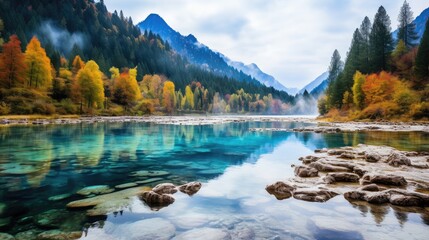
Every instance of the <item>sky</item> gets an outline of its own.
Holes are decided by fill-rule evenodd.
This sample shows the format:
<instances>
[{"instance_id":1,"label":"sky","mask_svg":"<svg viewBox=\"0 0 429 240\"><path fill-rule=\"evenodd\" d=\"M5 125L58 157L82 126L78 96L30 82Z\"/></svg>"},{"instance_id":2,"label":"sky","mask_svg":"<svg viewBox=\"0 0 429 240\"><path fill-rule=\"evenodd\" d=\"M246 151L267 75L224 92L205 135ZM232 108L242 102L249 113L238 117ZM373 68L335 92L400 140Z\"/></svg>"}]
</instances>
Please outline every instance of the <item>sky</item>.
<instances>
[{"instance_id":1,"label":"sky","mask_svg":"<svg viewBox=\"0 0 429 240\"><path fill-rule=\"evenodd\" d=\"M246 64L255 63L265 72L273 76L286 87L294 87L301 88L327 70L334 50L338 49L344 61L350 44L354 30L359 27L366 15L372 20L380 5L384 6L391 19L392 29L396 29L399 10L404 0L104 0L109 11L123 10L125 16L131 16L135 24L143 20L151 13L157 13L174 29L184 35L193 34L199 41L213 50L220 52L235 61L240 61ZM428 0L407 0L416 18L429 4Z\"/></svg>"}]
</instances>

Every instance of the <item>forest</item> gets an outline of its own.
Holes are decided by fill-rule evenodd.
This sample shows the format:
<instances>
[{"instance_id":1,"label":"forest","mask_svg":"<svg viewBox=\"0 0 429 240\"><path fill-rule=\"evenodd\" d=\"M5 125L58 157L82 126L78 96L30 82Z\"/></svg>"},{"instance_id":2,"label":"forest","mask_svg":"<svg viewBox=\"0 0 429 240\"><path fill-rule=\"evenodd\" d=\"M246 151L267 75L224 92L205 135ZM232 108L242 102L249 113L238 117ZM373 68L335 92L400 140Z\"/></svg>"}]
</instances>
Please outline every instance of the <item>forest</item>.
<instances>
[{"instance_id":1,"label":"forest","mask_svg":"<svg viewBox=\"0 0 429 240\"><path fill-rule=\"evenodd\" d=\"M190 112L237 113L253 112L267 114L275 114L286 113L294 101L293 97L282 91L267 87L241 72L234 75L235 79L220 75L193 65L173 51L167 42L151 32L142 33L129 17L125 17L122 11L111 13L107 11L103 1L79 0L61 2L44 0L40 1L29 0L13 1L0 0L0 30L1 36L0 73L0 114L95 114L112 115Z\"/></svg>"},{"instance_id":2,"label":"forest","mask_svg":"<svg viewBox=\"0 0 429 240\"><path fill-rule=\"evenodd\" d=\"M429 118L429 20L423 35L419 43L409 4L405 0L398 17L398 33L395 40L391 32L391 19L382 5L375 16L372 25L369 18L365 17L360 27L355 30L345 63L341 59L339 52L335 50L331 59L329 70L329 85L325 95L318 102L319 111L326 119L337 120L396 120L424 120Z\"/></svg>"}]
</instances>

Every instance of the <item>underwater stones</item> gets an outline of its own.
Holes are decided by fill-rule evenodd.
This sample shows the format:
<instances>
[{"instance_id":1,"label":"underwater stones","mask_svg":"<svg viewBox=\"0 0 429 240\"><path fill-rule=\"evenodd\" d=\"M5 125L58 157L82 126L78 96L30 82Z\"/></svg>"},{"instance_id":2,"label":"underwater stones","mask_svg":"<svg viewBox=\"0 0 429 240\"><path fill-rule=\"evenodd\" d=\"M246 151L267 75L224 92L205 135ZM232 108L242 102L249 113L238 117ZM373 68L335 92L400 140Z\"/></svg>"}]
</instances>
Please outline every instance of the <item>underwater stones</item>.
<instances>
[{"instance_id":1,"label":"underwater stones","mask_svg":"<svg viewBox=\"0 0 429 240\"><path fill-rule=\"evenodd\" d=\"M231 237L229 233L221 229L204 227L205 228L199 228L190 230L185 232L178 235L175 239L179 240L198 239L212 240L225 239L231 239Z\"/></svg>"},{"instance_id":2,"label":"underwater stones","mask_svg":"<svg viewBox=\"0 0 429 240\"><path fill-rule=\"evenodd\" d=\"M409 158L403 154L395 152L388 156L387 163L391 166L397 167L405 165L406 166L411 166L411 162Z\"/></svg>"},{"instance_id":3,"label":"underwater stones","mask_svg":"<svg viewBox=\"0 0 429 240\"><path fill-rule=\"evenodd\" d=\"M139 198L147 204L151 209L158 210L171 204L174 203L175 199L171 196L167 194L159 194L155 192L151 191L147 191L138 196L140 197Z\"/></svg>"},{"instance_id":4,"label":"underwater stones","mask_svg":"<svg viewBox=\"0 0 429 240\"><path fill-rule=\"evenodd\" d=\"M302 189L298 189L293 192L293 197L296 199L312 202L325 202L334 197L338 195L338 193L332 191L326 190L322 190Z\"/></svg>"},{"instance_id":5,"label":"underwater stones","mask_svg":"<svg viewBox=\"0 0 429 240\"><path fill-rule=\"evenodd\" d=\"M177 192L177 189L175 185L171 183L161 183L163 184L159 184L152 189L152 191L158 194L173 194Z\"/></svg>"},{"instance_id":6,"label":"underwater stones","mask_svg":"<svg viewBox=\"0 0 429 240\"><path fill-rule=\"evenodd\" d=\"M318 171L317 169L305 166L297 166L294 171L295 175L301 177L305 178L308 177L317 177L318 175Z\"/></svg>"},{"instance_id":7,"label":"underwater stones","mask_svg":"<svg viewBox=\"0 0 429 240\"><path fill-rule=\"evenodd\" d=\"M15 239L12 235L5 233L0 233L0 240L15 240Z\"/></svg>"},{"instance_id":8,"label":"underwater stones","mask_svg":"<svg viewBox=\"0 0 429 240\"><path fill-rule=\"evenodd\" d=\"M95 207L87 211L87 216L102 216L115 211L118 211L128 206L129 206L131 198L140 194L146 191L150 191L152 188L144 187L138 187L134 188L130 188L123 190L111 193L84 199L71 202L67 204L67 208L80 208Z\"/></svg>"},{"instance_id":9,"label":"underwater stones","mask_svg":"<svg viewBox=\"0 0 429 240\"><path fill-rule=\"evenodd\" d=\"M138 184L136 183L127 183L123 184L117 185L114 187L117 189L124 189L138 186Z\"/></svg>"},{"instance_id":10,"label":"underwater stones","mask_svg":"<svg viewBox=\"0 0 429 240\"><path fill-rule=\"evenodd\" d=\"M343 173L328 173L323 179L325 183L330 184L336 183L339 182L359 182L360 177L359 176L359 175L352 173L347 173L341 172Z\"/></svg>"},{"instance_id":11,"label":"underwater stones","mask_svg":"<svg viewBox=\"0 0 429 240\"><path fill-rule=\"evenodd\" d=\"M37 235L37 240L71 240L78 239L82 236L82 232L65 232L58 230L49 230L51 231L46 231L41 233Z\"/></svg>"},{"instance_id":12,"label":"underwater stones","mask_svg":"<svg viewBox=\"0 0 429 240\"><path fill-rule=\"evenodd\" d=\"M67 193L63 194L52 196L47 199L50 201L60 201L65 199L71 197L71 194L70 193Z\"/></svg>"},{"instance_id":13,"label":"underwater stones","mask_svg":"<svg viewBox=\"0 0 429 240\"><path fill-rule=\"evenodd\" d=\"M405 178L404 177L391 174L387 174L389 175L365 175L362 179L362 185L374 183L379 184L397 186L406 186L407 184L407 182Z\"/></svg>"},{"instance_id":14,"label":"underwater stones","mask_svg":"<svg viewBox=\"0 0 429 240\"><path fill-rule=\"evenodd\" d=\"M191 182L186 184L185 184L178 187L181 192L189 195L190 196L194 195L196 193L201 189L202 185L200 182Z\"/></svg>"},{"instance_id":15,"label":"underwater stones","mask_svg":"<svg viewBox=\"0 0 429 240\"><path fill-rule=\"evenodd\" d=\"M275 183L267 186L265 188L268 193L275 196L278 200L281 200L289 198L293 195L292 193L295 189L296 188L284 182L279 181Z\"/></svg>"},{"instance_id":16,"label":"underwater stones","mask_svg":"<svg viewBox=\"0 0 429 240\"><path fill-rule=\"evenodd\" d=\"M73 231L81 229L81 225L85 220L85 215L80 212L70 212L64 209L52 209L36 215L33 220L38 227L42 229L56 229L58 228L62 230Z\"/></svg>"},{"instance_id":17,"label":"underwater stones","mask_svg":"<svg viewBox=\"0 0 429 240\"><path fill-rule=\"evenodd\" d=\"M163 178L152 178L148 179L139 181L136 181L137 184L146 184L155 182L163 180Z\"/></svg>"},{"instance_id":18,"label":"underwater stones","mask_svg":"<svg viewBox=\"0 0 429 240\"><path fill-rule=\"evenodd\" d=\"M157 177L166 176L170 174L169 172L165 171L157 171L141 170L142 171L137 171L132 173L130 176L137 177Z\"/></svg>"},{"instance_id":19,"label":"underwater stones","mask_svg":"<svg viewBox=\"0 0 429 240\"><path fill-rule=\"evenodd\" d=\"M166 240L170 239L175 235L176 229L174 225L171 222L161 218L151 218L147 219L138 221L132 223L122 224L117 231L118 231L124 235L122 236L126 236L126 239L133 240L154 240L152 239Z\"/></svg>"},{"instance_id":20,"label":"underwater stones","mask_svg":"<svg viewBox=\"0 0 429 240\"><path fill-rule=\"evenodd\" d=\"M77 192L77 194L84 196L88 196L92 194L93 194L97 195L110 193L114 191L115 190L111 189L108 185L95 185L93 186L89 186L82 189Z\"/></svg>"},{"instance_id":21,"label":"underwater stones","mask_svg":"<svg viewBox=\"0 0 429 240\"><path fill-rule=\"evenodd\" d=\"M32 165L23 165L16 163L12 163L8 164L5 164L3 165L4 169L0 171L0 174L5 175L25 175L35 173L36 173L41 170Z\"/></svg>"},{"instance_id":22,"label":"underwater stones","mask_svg":"<svg viewBox=\"0 0 429 240\"><path fill-rule=\"evenodd\" d=\"M365 161L373 163L375 163L381 160L382 157L378 154L373 152L367 152L369 153L365 153L364 157Z\"/></svg>"},{"instance_id":23,"label":"underwater stones","mask_svg":"<svg viewBox=\"0 0 429 240\"><path fill-rule=\"evenodd\" d=\"M15 235L15 239L18 240L35 240L37 239L37 235L42 231L33 229L32 230L24 231L25 232L20 232Z\"/></svg>"}]
</instances>

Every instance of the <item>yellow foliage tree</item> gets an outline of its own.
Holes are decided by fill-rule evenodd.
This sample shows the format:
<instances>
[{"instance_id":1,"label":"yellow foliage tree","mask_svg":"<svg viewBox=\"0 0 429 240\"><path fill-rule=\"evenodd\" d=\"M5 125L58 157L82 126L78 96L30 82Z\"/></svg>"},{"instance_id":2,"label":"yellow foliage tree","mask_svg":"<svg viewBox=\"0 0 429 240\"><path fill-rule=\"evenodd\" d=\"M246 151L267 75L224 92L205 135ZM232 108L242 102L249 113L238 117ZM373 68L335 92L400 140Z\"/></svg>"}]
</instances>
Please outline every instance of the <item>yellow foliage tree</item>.
<instances>
[{"instance_id":1,"label":"yellow foliage tree","mask_svg":"<svg viewBox=\"0 0 429 240\"><path fill-rule=\"evenodd\" d=\"M363 109L365 104L365 95L362 89L362 86L365 81L366 75L362 74L361 72L357 71L354 76L353 78L354 82L352 89L353 95L353 102L355 106L359 109Z\"/></svg>"},{"instance_id":2,"label":"yellow foliage tree","mask_svg":"<svg viewBox=\"0 0 429 240\"><path fill-rule=\"evenodd\" d=\"M111 74L111 79L113 80L119 77L120 74L119 69L115 67L111 67L109 70L109 71Z\"/></svg>"},{"instance_id":3,"label":"yellow foliage tree","mask_svg":"<svg viewBox=\"0 0 429 240\"><path fill-rule=\"evenodd\" d=\"M84 100L88 108L96 107L97 108L102 108L105 95L104 97L104 91L102 77L102 73L99 69L99 67L95 61L91 60L92 61L88 61L84 68L81 69L77 74L77 81L78 89L82 98L81 101Z\"/></svg>"},{"instance_id":4,"label":"yellow foliage tree","mask_svg":"<svg viewBox=\"0 0 429 240\"><path fill-rule=\"evenodd\" d=\"M127 70L122 73L114 79L113 92L113 97L115 102L125 106L130 106L134 102L141 99L141 93L136 79L137 73L137 68L132 68L134 69ZM111 68L112 76L116 75L116 69Z\"/></svg>"},{"instance_id":5,"label":"yellow foliage tree","mask_svg":"<svg viewBox=\"0 0 429 240\"><path fill-rule=\"evenodd\" d=\"M190 86L188 86L190 85L186 86L185 91L185 95L184 99L186 99L185 109L186 108L191 110L194 109L194 95L192 91Z\"/></svg>"},{"instance_id":6,"label":"yellow foliage tree","mask_svg":"<svg viewBox=\"0 0 429 240\"><path fill-rule=\"evenodd\" d=\"M170 81L166 81L164 84L163 89L163 105L168 113L172 113L176 104L175 91L175 87L174 83Z\"/></svg>"},{"instance_id":7,"label":"yellow foliage tree","mask_svg":"<svg viewBox=\"0 0 429 240\"><path fill-rule=\"evenodd\" d=\"M76 55L72 63L72 71L74 75L78 73L79 71L80 70L84 68L85 67L85 63L84 62L80 57L79 55Z\"/></svg>"},{"instance_id":8,"label":"yellow foliage tree","mask_svg":"<svg viewBox=\"0 0 429 240\"><path fill-rule=\"evenodd\" d=\"M40 88L43 89L51 86L52 77L51 64L49 57L47 57L45 49L41 47L41 45L37 37L33 37L27 46L25 53L27 68L27 85L30 87Z\"/></svg>"}]
</instances>

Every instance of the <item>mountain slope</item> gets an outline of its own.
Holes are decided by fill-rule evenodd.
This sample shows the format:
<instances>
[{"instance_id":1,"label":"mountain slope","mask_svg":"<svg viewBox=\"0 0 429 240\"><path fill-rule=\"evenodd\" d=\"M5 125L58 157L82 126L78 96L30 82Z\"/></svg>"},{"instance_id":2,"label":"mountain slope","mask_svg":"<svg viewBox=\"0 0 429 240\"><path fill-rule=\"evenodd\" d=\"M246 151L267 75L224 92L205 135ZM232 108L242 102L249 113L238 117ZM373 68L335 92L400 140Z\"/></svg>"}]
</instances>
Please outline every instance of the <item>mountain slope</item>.
<instances>
[{"instance_id":1,"label":"mountain slope","mask_svg":"<svg viewBox=\"0 0 429 240\"><path fill-rule=\"evenodd\" d=\"M425 26L426 22L429 18L429 8L427 8L418 16L417 16L413 22L415 23L416 27L416 31L419 38L416 42L419 43L423 34L425 30ZM397 38L397 35L399 30L397 29L392 33L393 37L396 41Z\"/></svg>"},{"instance_id":2,"label":"mountain slope","mask_svg":"<svg viewBox=\"0 0 429 240\"><path fill-rule=\"evenodd\" d=\"M314 89L318 88L321 84L327 80L329 74L328 72L324 72L314 80L308 84L303 88L299 91L299 94L301 94L305 92L306 89L310 94Z\"/></svg>"},{"instance_id":3,"label":"mountain slope","mask_svg":"<svg viewBox=\"0 0 429 240\"><path fill-rule=\"evenodd\" d=\"M266 86L275 88L275 89L288 92L290 94L295 94L294 89L289 89L285 87L271 76L261 71L255 64L245 65L240 62L236 62L231 60L225 56L212 50L197 40L196 37L191 34L187 36L184 36L170 27L158 14L150 14L146 19L137 25L143 31L149 31L159 35L166 41L181 55L185 57L192 63L197 64L205 69L210 70L219 75L224 75L246 81L252 81L255 79Z\"/></svg>"}]
</instances>

